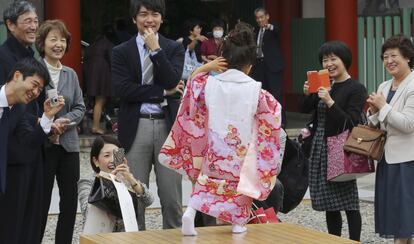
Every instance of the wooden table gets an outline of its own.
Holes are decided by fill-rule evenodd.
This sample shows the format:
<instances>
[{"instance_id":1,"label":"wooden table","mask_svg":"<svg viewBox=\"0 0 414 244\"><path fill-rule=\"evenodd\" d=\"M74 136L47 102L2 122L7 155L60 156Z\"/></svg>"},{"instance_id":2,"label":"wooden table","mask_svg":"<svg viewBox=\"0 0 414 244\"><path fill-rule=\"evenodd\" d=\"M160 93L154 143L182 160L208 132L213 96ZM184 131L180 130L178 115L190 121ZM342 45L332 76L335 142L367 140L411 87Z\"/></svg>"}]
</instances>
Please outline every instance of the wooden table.
<instances>
[{"instance_id":1,"label":"wooden table","mask_svg":"<svg viewBox=\"0 0 414 244\"><path fill-rule=\"evenodd\" d=\"M80 244L92 244L99 243L106 244L141 243L203 243L208 244L247 243L264 243L291 244L308 243L322 244L359 243L357 242L324 233L293 224L283 223L277 224L256 224L248 225L248 232L241 234L231 234L231 226L226 226L208 227L196 228L199 235L195 237L187 236L182 236L180 229L166 230L159 230L136 232L111 233L92 235L81 235L80 240Z\"/></svg>"}]
</instances>

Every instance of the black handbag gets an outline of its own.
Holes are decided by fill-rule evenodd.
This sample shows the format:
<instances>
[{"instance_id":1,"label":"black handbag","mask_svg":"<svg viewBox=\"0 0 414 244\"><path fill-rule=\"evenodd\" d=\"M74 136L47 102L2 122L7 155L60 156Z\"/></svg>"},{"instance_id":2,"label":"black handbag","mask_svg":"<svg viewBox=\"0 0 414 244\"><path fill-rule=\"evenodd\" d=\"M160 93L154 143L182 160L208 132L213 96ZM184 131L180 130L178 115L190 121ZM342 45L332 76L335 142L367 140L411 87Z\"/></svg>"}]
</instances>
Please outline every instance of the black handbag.
<instances>
[{"instance_id":1,"label":"black handbag","mask_svg":"<svg viewBox=\"0 0 414 244\"><path fill-rule=\"evenodd\" d=\"M283 185L284 193L283 200L283 204L280 212L285 213L285 214L294 209L302 200L307 190L308 186L308 172L309 162L302 149L298 142L287 138L286 141L285 151L281 171L279 175L278 174L278 178ZM269 201L268 204L272 205ZM269 200L272 198L268 198Z\"/></svg>"},{"instance_id":2,"label":"black handbag","mask_svg":"<svg viewBox=\"0 0 414 244\"><path fill-rule=\"evenodd\" d=\"M118 218L122 218L122 215L118 198L117 192L115 187L111 180L101 177L96 176L88 199L88 203L92 204L101 209L110 213ZM136 209L138 202L134 192L128 191L131 195L135 210Z\"/></svg>"}]
</instances>

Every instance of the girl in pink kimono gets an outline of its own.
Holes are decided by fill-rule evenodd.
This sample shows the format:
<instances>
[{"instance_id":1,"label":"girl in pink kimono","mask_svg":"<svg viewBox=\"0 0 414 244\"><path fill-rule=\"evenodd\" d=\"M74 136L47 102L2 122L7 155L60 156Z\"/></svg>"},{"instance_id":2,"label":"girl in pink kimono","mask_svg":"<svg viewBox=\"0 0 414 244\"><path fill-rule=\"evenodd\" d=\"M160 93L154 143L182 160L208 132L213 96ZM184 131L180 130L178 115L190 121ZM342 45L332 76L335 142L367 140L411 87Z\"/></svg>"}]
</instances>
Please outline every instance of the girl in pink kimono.
<instances>
[{"instance_id":1,"label":"girl in pink kimono","mask_svg":"<svg viewBox=\"0 0 414 244\"><path fill-rule=\"evenodd\" d=\"M253 199L265 200L275 184L276 177L280 164L279 146L280 116L281 106L269 93L261 89L261 83L252 79L247 75L250 71L252 62L256 56L256 49L253 33L247 24L239 23L226 39L222 49L222 55L228 63L228 70L223 73L214 76L202 71L212 71L212 67L221 62L220 58L199 68L188 82L186 89L176 120L168 137L160 152L159 161L166 166L188 176L194 184L193 192L189 201L188 206L182 218L182 234L187 235L196 235L194 220L196 210L233 224L233 233L241 233L246 231L245 224L248 222Z\"/></svg>"}]
</instances>

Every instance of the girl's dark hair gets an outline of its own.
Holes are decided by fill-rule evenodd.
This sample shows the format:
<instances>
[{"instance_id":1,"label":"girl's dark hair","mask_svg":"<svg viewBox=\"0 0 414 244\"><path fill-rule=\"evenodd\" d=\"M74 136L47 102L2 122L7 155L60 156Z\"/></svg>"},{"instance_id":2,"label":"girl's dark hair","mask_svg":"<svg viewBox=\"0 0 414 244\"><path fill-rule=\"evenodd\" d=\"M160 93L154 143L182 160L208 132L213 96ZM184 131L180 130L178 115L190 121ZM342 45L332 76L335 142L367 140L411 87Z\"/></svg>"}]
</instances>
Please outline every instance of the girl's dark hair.
<instances>
[{"instance_id":1,"label":"girl's dark hair","mask_svg":"<svg viewBox=\"0 0 414 244\"><path fill-rule=\"evenodd\" d=\"M221 51L222 55L227 61L229 69L236 69L240 70L247 65L250 65L254 63L256 58L256 43L254 39L253 29L251 25L243 22L239 22L232 31L230 31L223 44Z\"/></svg>"},{"instance_id":2,"label":"girl's dark hair","mask_svg":"<svg viewBox=\"0 0 414 244\"><path fill-rule=\"evenodd\" d=\"M99 167L98 167L94 164L93 160L94 156L97 160L98 158L100 153L105 144L113 144L119 147L120 148L122 147L120 142L115 138L111 136L103 135L95 138L92 145L90 155L90 163L93 170L97 173L101 172L100 171Z\"/></svg>"},{"instance_id":3,"label":"girl's dark hair","mask_svg":"<svg viewBox=\"0 0 414 244\"><path fill-rule=\"evenodd\" d=\"M352 55L350 50L348 46L344 43L340 41L331 41L325 43L320 47L319 52L319 61L321 65L323 60L324 56L328 56L333 54L337 56L341 59L345 66L347 70L348 70L351 65L352 61Z\"/></svg>"},{"instance_id":4,"label":"girl's dark hair","mask_svg":"<svg viewBox=\"0 0 414 244\"><path fill-rule=\"evenodd\" d=\"M402 34L398 34L393 36L386 40L382 47L382 50L381 59L383 59L383 55L385 51L389 49L398 48L404 58L407 58L411 61L408 63L410 68L413 68L414 62L414 49L413 42L408 38Z\"/></svg>"}]
</instances>

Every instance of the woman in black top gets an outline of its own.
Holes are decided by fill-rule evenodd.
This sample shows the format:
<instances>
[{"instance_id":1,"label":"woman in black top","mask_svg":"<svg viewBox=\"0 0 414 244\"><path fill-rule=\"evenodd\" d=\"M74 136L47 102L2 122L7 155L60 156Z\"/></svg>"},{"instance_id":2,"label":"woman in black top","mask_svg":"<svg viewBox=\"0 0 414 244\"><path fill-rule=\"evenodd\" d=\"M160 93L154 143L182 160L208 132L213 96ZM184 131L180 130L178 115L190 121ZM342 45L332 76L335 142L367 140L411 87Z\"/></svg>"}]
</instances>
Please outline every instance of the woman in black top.
<instances>
[{"instance_id":1,"label":"woman in black top","mask_svg":"<svg viewBox=\"0 0 414 244\"><path fill-rule=\"evenodd\" d=\"M208 38L201 34L202 28L199 20L194 19L190 19L185 22L184 27L185 31L185 35L189 35L183 38L183 45L185 50L188 50L187 49L191 52L195 51L198 63L202 63L201 52L201 43L206 40L208 40Z\"/></svg>"},{"instance_id":2,"label":"woman in black top","mask_svg":"<svg viewBox=\"0 0 414 244\"><path fill-rule=\"evenodd\" d=\"M349 48L342 42L335 41L324 43L319 50L319 60L324 69L328 69L330 78L332 81L331 89L319 88L318 93L312 94L309 93L309 85L306 80L303 89L306 96L302 108L304 112L314 111L313 132L314 134L310 156L309 175L309 185L312 204L313 209L320 211L326 211L326 217L328 232L335 235L340 236L342 227L342 219L340 211L345 210L348 221L350 239L359 241L361 230L361 216L359 210L359 203L357 186L355 180L344 182L333 182L327 181L327 151L326 138L335 135L339 134L343 131L346 120L346 128L351 129L353 124L357 124L360 120L367 94L365 87L361 84L351 78L347 71L351 64L352 57Z\"/></svg>"}]
</instances>

